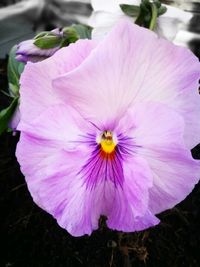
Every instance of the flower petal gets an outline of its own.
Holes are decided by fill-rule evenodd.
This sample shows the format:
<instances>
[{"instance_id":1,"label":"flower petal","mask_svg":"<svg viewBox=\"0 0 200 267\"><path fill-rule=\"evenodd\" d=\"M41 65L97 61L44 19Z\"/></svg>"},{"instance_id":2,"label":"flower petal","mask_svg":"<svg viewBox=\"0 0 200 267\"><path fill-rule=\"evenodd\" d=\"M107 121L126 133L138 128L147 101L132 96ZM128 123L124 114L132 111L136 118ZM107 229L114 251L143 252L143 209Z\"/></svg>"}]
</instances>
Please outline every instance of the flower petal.
<instances>
[{"instance_id":1,"label":"flower petal","mask_svg":"<svg viewBox=\"0 0 200 267\"><path fill-rule=\"evenodd\" d=\"M198 81L200 77L200 69L199 71L200 64L198 59L186 48L176 46L163 39L159 39L156 54L153 55L151 59L151 63L145 77L143 86L139 90L137 97L135 101L157 101L166 104L184 117L185 123L185 128L184 137L187 147L191 149L200 142L199 132L200 130L200 124L197 119L200 115L200 111L199 107L200 103L200 97L198 91Z\"/></svg>"},{"instance_id":2,"label":"flower petal","mask_svg":"<svg viewBox=\"0 0 200 267\"><path fill-rule=\"evenodd\" d=\"M149 209L155 214L172 207L184 199L192 190L200 177L200 162L193 159L189 150L185 148L185 145L183 140L184 122L180 115L162 104L156 103L139 103L134 106L129 115L124 120L122 125L128 122L130 126L128 130L137 146L134 151L146 160L153 174L153 186L150 190L150 198Z\"/></svg>"},{"instance_id":3,"label":"flower petal","mask_svg":"<svg viewBox=\"0 0 200 267\"><path fill-rule=\"evenodd\" d=\"M45 140L53 140L63 145L63 149L68 150L76 150L77 147L84 146L84 142L82 140L84 135L88 134L92 131L93 132L96 130L94 126L90 124L86 121L73 109L68 106L61 104L49 107L46 111L43 111L36 119L31 122L27 123L22 121L19 122L18 130L26 132L28 134L37 138L41 138Z\"/></svg>"},{"instance_id":4,"label":"flower petal","mask_svg":"<svg viewBox=\"0 0 200 267\"><path fill-rule=\"evenodd\" d=\"M98 203L96 200L96 206L92 207L95 194L86 191L86 186L82 180L77 177L77 173L80 166L84 164L86 158L89 152L85 150L82 154L80 151L74 152L66 152L60 145L60 148L56 142L35 138L22 132L20 140L18 144L16 154L18 159L21 164L21 169L24 174L25 175L29 190L34 200L37 204L51 214L56 218L60 226L68 230L71 234L76 236L80 235L89 234L98 227L99 210L102 203L100 202L98 207Z\"/></svg>"},{"instance_id":5,"label":"flower petal","mask_svg":"<svg viewBox=\"0 0 200 267\"><path fill-rule=\"evenodd\" d=\"M21 76L20 83L21 84L20 89L21 100L20 103L21 119L28 122L33 120L36 117L49 106L62 102L59 98L58 100L54 93L51 82L53 78L61 74L66 73L79 66L85 59L89 55L91 51L95 46L95 42L90 40L81 40L73 44L68 47L61 49L57 52L51 57L41 62L37 63L28 63L26 66L24 71Z\"/></svg>"},{"instance_id":6,"label":"flower petal","mask_svg":"<svg viewBox=\"0 0 200 267\"><path fill-rule=\"evenodd\" d=\"M94 230L98 228L98 220L101 214L108 216L108 226L114 229L129 231L140 230L158 223L158 221L148 210L148 188L152 185L152 181L147 164L136 155L135 158L124 166L125 180L123 187L117 186L107 176L107 179L97 178L97 182L93 188L89 187L83 178L79 171L85 164L90 153L91 148L80 151L72 152L67 152L63 146L52 140L46 140L34 137L21 131L21 137L17 147L16 155L21 165L21 169L25 176L29 189L34 200L37 204L55 217L61 227L65 228L68 232L75 236L90 234Z\"/></svg>"},{"instance_id":7,"label":"flower petal","mask_svg":"<svg viewBox=\"0 0 200 267\"><path fill-rule=\"evenodd\" d=\"M123 187L117 187L115 193L114 198L112 202L112 207L108 215L107 225L111 228L117 230L128 232L139 231L157 224L160 222L148 209L148 204L149 190L152 185L152 179L151 172L146 161L139 157L135 154L134 156L124 162L123 168L124 172L124 180Z\"/></svg>"},{"instance_id":8,"label":"flower petal","mask_svg":"<svg viewBox=\"0 0 200 267\"><path fill-rule=\"evenodd\" d=\"M138 89L142 86L145 75L148 68L150 55L154 49L156 38L155 34L143 28L134 25L126 20L123 20L97 47L81 65L79 68L65 75L59 77L52 82L59 97L79 111L85 118L92 121L103 128L108 121L119 119L133 101ZM138 52L142 49L142 53Z\"/></svg>"},{"instance_id":9,"label":"flower petal","mask_svg":"<svg viewBox=\"0 0 200 267\"><path fill-rule=\"evenodd\" d=\"M79 68L54 80L53 84L58 95L62 99L67 103L73 106L86 118L93 121L97 124L103 126L108 122L120 118L130 105L134 105L134 103L144 101L157 101L168 105L182 115L185 120L185 142L190 149L199 142L200 122L198 119L200 116L200 97L198 94L198 81L200 77L200 64L198 60L188 49L176 46L169 42L163 39L158 39L156 35L150 31L141 27L134 25L126 20L122 20L98 46L90 55ZM189 98L192 104L188 103Z\"/></svg>"}]
</instances>

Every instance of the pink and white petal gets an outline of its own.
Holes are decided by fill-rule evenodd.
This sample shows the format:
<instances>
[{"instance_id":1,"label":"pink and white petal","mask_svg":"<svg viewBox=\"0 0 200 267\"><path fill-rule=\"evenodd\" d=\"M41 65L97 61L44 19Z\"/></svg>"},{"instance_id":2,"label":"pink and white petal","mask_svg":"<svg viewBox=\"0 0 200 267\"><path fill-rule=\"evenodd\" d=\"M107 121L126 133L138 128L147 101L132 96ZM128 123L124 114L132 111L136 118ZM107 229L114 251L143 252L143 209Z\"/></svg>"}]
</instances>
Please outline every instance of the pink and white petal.
<instances>
[{"instance_id":1,"label":"pink and white petal","mask_svg":"<svg viewBox=\"0 0 200 267\"><path fill-rule=\"evenodd\" d=\"M168 147L170 145L177 145L185 147L183 140L184 126L184 119L177 112L165 105L158 102L153 102L145 102L137 103L127 111L127 113L121 121L117 128L118 132L120 128L124 132L129 136L133 137L133 142L138 146L143 148L160 146L160 145ZM127 129L126 133L125 130L126 125L128 125Z\"/></svg>"},{"instance_id":2,"label":"pink and white petal","mask_svg":"<svg viewBox=\"0 0 200 267\"><path fill-rule=\"evenodd\" d=\"M66 73L78 67L85 59L90 53L95 46L95 42L90 40L81 40L67 47L63 48L58 51L51 57L41 62L35 63L28 63L25 68L21 76L20 83L20 91L21 99L20 103L21 119L26 122L32 121L36 117L43 111L50 106L62 102L62 100L57 98L52 87L52 80L59 75Z\"/></svg>"},{"instance_id":3,"label":"pink and white petal","mask_svg":"<svg viewBox=\"0 0 200 267\"><path fill-rule=\"evenodd\" d=\"M98 221L103 201L97 201L102 195L101 193L102 187L97 187L97 191L91 191L86 188L86 184L77 174L82 166L83 166L90 152L85 150L82 152L78 151L71 153L67 152L55 142L42 140L26 134L22 132L20 140L17 147L16 155L20 163L22 172L24 173L29 190L35 202L42 208L54 216L57 220L60 226L64 228L75 236L89 234L98 227ZM111 195L110 190L107 195Z\"/></svg>"},{"instance_id":4,"label":"pink and white petal","mask_svg":"<svg viewBox=\"0 0 200 267\"><path fill-rule=\"evenodd\" d=\"M83 140L86 141L83 137L92 132L95 140L95 127L91 124L90 124L81 117L79 113L75 110L67 105L60 104L56 105L50 107L45 111L40 114L37 118L30 122L26 122L20 121L18 128L18 130L23 131L32 136L46 140L50 140L60 142L66 150L76 150L80 145L85 147Z\"/></svg>"},{"instance_id":5,"label":"pink and white petal","mask_svg":"<svg viewBox=\"0 0 200 267\"><path fill-rule=\"evenodd\" d=\"M145 101L157 101L165 104L171 107L181 115L182 115L185 121L185 128L184 137L186 145L190 149L200 142L199 131L200 133L200 122L198 119L200 116L200 97L198 91L200 72L200 64L198 59L186 48L176 46L169 42L163 39L159 39L156 44L154 52L152 50L152 56L148 71L145 76L143 85L139 89L136 97L134 101L136 102Z\"/></svg>"},{"instance_id":6,"label":"pink and white petal","mask_svg":"<svg viewBox=\"0 0 200 267\"><path fill-rule=\"evenodd\" d=\"M17 147L17 157L21 165L21 169L25 176L29 190L35 202L42 208L54 216L57 220L59 225L75 236L80 236L86 234L91 234L92 231L98 228L98 220L101 214L108 216L108 226L115 229L131 231L144 229L157 223L158 221L155 217L146 215L147 197L148 185L152 183L148 169L145 169L145 165L143 161L138 159L135 162L137 169L133 176L138 179L135 183L129 180L133 177L126 177L126 183L124 188L117 190L113 182L108 179L106 180L99 179L94 188L87 187L78 171L85 163L89 151L68 153L60 147L55 142L42 140L28 135L22 132L20 140ZM116 218L115 210L120 217ZM140 219L141 214L145 219ZM132 221L128 221L131 217ZM141 199L141 192L143 196Z\"/></svg>"},{"instance_id":7,"label":"pink and white petal","mask_svg":"<svg viewBox=\"0 0 200 267\"><path fill-rule=\"evenodd\" d=\"M84 166L90 153L91 147L87 150L72 152L65 151L62 145L54 141L49 141L34 137L21 132L21 137L17 147L16 155L21 165L21 169L25 176L29 189L34 200L39 206L54 216L57 220L60 226L64 228L75 236L89 234L98 227L98 220L101 214L108 216L108 224L111 228L130 231L138 230L155 225L158 221L155 217L147 215L148 211L148 190L152 183L152 178L146 163L136 155L134 159L134 172L132 165L133 161L129 162L129 166L124 166L125 177L125 181L122 188L116 186L109 178L105 179L97 179L97 182L93 188L88 187L80 173L80 169ZM120 217L116 219L116 211ZM132 221L126 221L132 217Z\"/></svg>"},{"instance_id":8,"label":"pink and white petal","mask_svg":"<svg viewBox=\"0 0 200 267\"><path fill-rule=\"evenodd\" d=\"M158 103L141 103L135 105L131 112L132 116L132 129L130 126L130 133L136 146L134 152L144 158L148 163L153 175L153 186L150 190L150 197L149 208L154 214L173 207L185 198L192 190L200 177L200 163L192 158L191 153L185 146L183 138L184 122L180 115L168 107ZM131 116L129 113L129 125L131 120ZM124 123L126 121L124 117Z\"/></svg>"},{"instance_id":9,"label":"pink and white petal","mask_svg":"<svg viewBox=\"0 0 200 267\"><path fill-rule=\"evenodd\" d=\"M150 190L149 208L154 214L159 213L165 210L173 207L180 202L185 199L187 195L191 193L194 187L198 182L200 178L200 162L193 159L190 152L177 146L172 146L174 147L154 149L148 150L143 153L144 156L148 162L154 176L154 186Z\"/></svg>"},{"instance_id":10,"label":"pink and white petal","mask_svg":"<svg viewBox=\"0 0 200 267\"><path fill-rule=\"evenodd\" d=\"M79 111L86 119L91 120L96 124L104 127L107 121L112 121L119 120L128 107L136 97L138 90L142 87L147 70L148 72L152 52L156 44L157 37L154 33L143 28L136 26L127 20L123 20L113 29L82 64L80 67L70 73L59 77L52 82L59 97Z\"/></svg>"},{"instance_id":11,"label":"pink and white petal","mask_svg":"<svg viewBox=\"0 0 200 267\"><path fill-rule=\"evenodd\" d=\"M148 166L147 162L135 154L135 155L123 164L124 176L124 180L123 187L118 187L116 188L112 206L110 211L107 215L108 218L107 223L108 227L117 230L128 232L139 231L157 224L159 221L154 215L150 213L148 206L149 198L149 190L152 186L152 178L151 171Z\"/></svg>"},{"instance_id":12,"label":"pink and white petal","mask_svg":"<svg viewBox=\"0 0 200 267\"><path fill-rule=\"evenodd\" d=\"M76 236L80 236L84 234L91 234L92 230L96 230L98 227L98 221L103 212L109 209L113 199L114 189L112 182L107 181L106 183L102 182L98 183L95 188L91 189L84 187L81 182L79 184L74 182L74 188L70 184L72 192L74 190L73 195L70 196L71 200L65 207L64 211L62 211L66 214L59 219L58 217L58 222L62 227L67 229L72 235Z\"/></svg>"}]
</instances>

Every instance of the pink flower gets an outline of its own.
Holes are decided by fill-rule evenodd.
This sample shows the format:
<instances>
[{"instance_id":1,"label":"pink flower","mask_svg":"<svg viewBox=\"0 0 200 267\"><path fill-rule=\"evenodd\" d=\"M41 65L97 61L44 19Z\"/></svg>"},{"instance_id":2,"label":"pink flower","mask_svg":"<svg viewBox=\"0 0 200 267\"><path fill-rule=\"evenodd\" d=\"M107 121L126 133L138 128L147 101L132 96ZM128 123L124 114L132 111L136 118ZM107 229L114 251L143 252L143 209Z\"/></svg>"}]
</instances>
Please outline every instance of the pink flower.
<instances>
[{"instance_id":1,"label":"pink flower","mask_svg":"<svg viewBox=\"0 0 200 267\"><path fill-rule=\"evenodd\" d=\"M174 45L163 39L159 39L155 33L123 20L100 43L90 40L81 40L57 52L50 58L38 63L28 63L21 77L21 100L20 105L21 119L18 129L22 132L16 154L34 201L57 219L59 225L75 236L89 234L98 227L98 220L101 214L107 216L107 224L109 228L128 232L142 230L160 223L155 215L174 206L186 197L198 181L200 168L199 163L191 157L190 149L200 141L200 99L198 93L198 84L200 64L198 60L189 50Z\"/></svg>"}]
</instances>

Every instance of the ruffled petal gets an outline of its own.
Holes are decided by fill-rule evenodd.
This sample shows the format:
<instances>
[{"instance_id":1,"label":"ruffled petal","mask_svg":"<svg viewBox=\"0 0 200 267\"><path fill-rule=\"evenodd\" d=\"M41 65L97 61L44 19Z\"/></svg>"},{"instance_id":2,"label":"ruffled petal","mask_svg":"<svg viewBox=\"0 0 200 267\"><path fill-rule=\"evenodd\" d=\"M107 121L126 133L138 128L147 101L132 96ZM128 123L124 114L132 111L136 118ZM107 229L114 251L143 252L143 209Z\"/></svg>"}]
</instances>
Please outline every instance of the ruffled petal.
<instances>
[{"instance_id":1,"label":"ruffled petal","mask_svg":"<svg viewBox=\"0 0 200 267\"><path fill-rule=\"evenodd\" d=\"M187 195L191 193L194 187L198 182L200 178L200 163L192 158L191 153L185 149L181 148L177 144L177 146L167 148L163 147L158 149L151 149L151 151L148 150L144 152L144 156L148 162L151 169L152 169L154 177L154 185L150 191L150 195L149 206L151 211L155 214L159 213L165 210L173 207L180 202L185 199Z\"/></svg>"},{"instance_id":2,"label":"ruffled petal","mask_svg":"<svg viewBox=\"0 0 200 267\"><path fill-rule=\"evenodd\" d=\"M184 199L192 190L200 177L200 163L192 158L191 153L185 146L183 139L184 125L184 121L180 115L168 107L158 103L137 103L126 118L125 117L120 126L123 130L123 126L127 122L130 127L128 129L133 141L136 146L131 148L134 152L144 158L148 163L153 175L153 186L150 190L150 197L149 208L153 214L158 213L174 206Z\"/></svg>"},{"instance_id":3,"label":"ruffled petal","mask_svg":"<svg viewBox=\"0 0 200 267\"><path fill-rule=\"evenodd\" d=\"M183 117L185 121L185 126L184 137L186 145L190 149L200 142L199 131L200 133L200 124L197 118L200 116L200 111L199 107L200 103L200 97L198 91L198 83L200 76L200 67L199 60L186 48L176 46L163 39L160 38L155 49L156 53L152 53L152 56L150 66L146 74L143 85L138 92L135 101L139 102L142 101L157 101L166 104L171 107Z\"/></svg>"},{"instance_id":4,"label":"ruffled petal","mask_svg":"<svg viewBox=\"0 0 200 267\"><path fill-rule=\"evenodd\" d=\"M152 32L140 27L134 25L126 20L124 20L114 28L82 64L80 67L66 75L59 77L52 82L59 97L79 111L85 118L92 121L100 126L100 128L104 128L108 121L119 120L122 115L133 101L137 94L137 90L142 86L146 72L148 71L150 55L154 49L156 39L156 35Z\"/></svg>"},{"instance_id":5,"label":"ruffled petal","mask_svg":"<svg viewBox=\"0 0 200 267\"><path fill-rule=\"evenodd\" d=\"M62 144L57 143L56 141L37 138L22 132L20 140L17 147L16 155L21 165L21 169L25 176L29 190L35 202L42 208L54 216L57 220L60 226L64 228L70 233L75 236L80 236L86 234L91 234L92 231L98 228L98 220L101 214L108 217L108 226L113 229L129 231L141 230L156 224L160 221L151 214L148 208L148 191L152 184L152 178L147 163L136 155L131 161L124 162L124 181L122 185L115 183L110 178L111 171L101 174L105 169L95 171L97 173L95 186L89 187L87 183L87 176L80 171L87 163L88 157L91 153L91 148L86 149L73 152L68 152L64 149ZM104 178L105 174L109 175Z\"/></svg>"},{"instance_id":6,"label":"ruffled petal","mask_svg":"<svg viewBox=\"0 0 200 267\"><path fill-rule=\"evenodd\" d=\"M68 47L61 49L51 57L41 62L37 63L28 63L25 68L21 76L20 83L20 91L21 99L20 103L21 119L28 122L31 121L47 108L52 105L62 102L59 98L58 100L54 92L52 86L52 79L56 77L61 74L66 73L79 66L85 59L89 55L91 51L95 46L95 42L90 40L81 40L73 44Z\"/></svg>"},{"instance_id":7,"label":"ruffled petal","mask_svg":"<svg viewBox=\"0 0 200 267\"><path fill-rule=\"evenodd\" d=\"M139 231L144 229L155 225L159 223L159 220L148 210L149 190L152 185L152 180L151 171L148 166L146 162L135 154L134 156L124 162L123 166L124 174L124 180L123 187L118 187L116 188L112 206L108 215L107 225L111 228L117 230L128 232Z\"/></svg>"},{"instance_id":8,"label":"ruffled petal","mask_svg":"<svg viewBox=\"0 0 200 267\"><path fill-rule=\"evenodd\" d=\"M156 35L150 31L132 24L126 20L122 20L91 54L78 69L66 75L64 75L54 80L53 84L58 95L62 99L67 103L73 106L86 118L93 121L97 124L103 126L109 121L115 120L120 118L130 105L143 101L157 101L168 105L182 115L185 120L185 131L184 136L187 147L191 148L199 142L200 122L198 119L200 116L200 97L198 93L198 81L200 77L200 64L198 60L188 49L176 46L169 42L163 39L158 39ZM188 103L189 98L192 104Z\"/></svg>"},{"instance_id":9,"label":"ruffled petal","mask_svg":"<svg viewBox=\"0 0 200 267\"><path fill-rule=\"evenodd\" d=\"M58 142L63 145L63 148L67 150L75 150L79 147L84 145L84 143L88 143L84 140L84 136L92 131L95 135L95 127L91 124L86 121L72 108L66 105L60 104L58 105L54 105L50 107L45 111L42 112L37 118L30 122L26 122L20 121L18 126L18 130L25 132L28 134L37 138L41 138L45 140L52 140Z\"/></svg>"},{"instance_id":10,"label":"ruffled petal","mask_svg":"<svg viewBox=\"0 0 200 267\"><path fill-rule=\"evenodd\" d=\"M84 163L90 152L85 149L83 152L77 151L72 153L66 152L63 147L58 145L57 142L49 141L33 137L22 132L20 140L18 144L16 154L21 166L21 169L25 176L29 190L35 202L42 208L54 216L57 220L60 226L66 229L70 233L75 236L89 234L98 227L98 221L100 214L100 210L102 203L94 199L97 197L96 191L94 192L87 191L85 182L79 178L77 174L78 171ZM96 205L93 207L94 201Z\"/></svg>"}]
</instances>

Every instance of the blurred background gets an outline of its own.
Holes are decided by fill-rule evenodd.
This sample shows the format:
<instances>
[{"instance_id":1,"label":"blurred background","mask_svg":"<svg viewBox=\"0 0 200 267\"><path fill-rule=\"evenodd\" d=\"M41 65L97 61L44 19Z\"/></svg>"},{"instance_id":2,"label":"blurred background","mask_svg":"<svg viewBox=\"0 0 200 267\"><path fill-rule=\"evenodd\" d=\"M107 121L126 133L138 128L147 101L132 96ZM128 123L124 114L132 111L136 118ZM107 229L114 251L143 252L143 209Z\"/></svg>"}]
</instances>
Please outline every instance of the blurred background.
<instances>
[{"instance_id":1,"label":"blurred background","mask_svg":"<svg viewBox=\"0 0 200 267\"><path fill-rule=\"evenodd\" d=\"M23 40L33 37L36 31L49 30L58 27L66 26L78 22L87 24L88 18L91 13L92 9L90 4L90 0L37 0L0 0L0 58L3 58L13 45ZM164 0L161 2L176 6L188 12L192 13L193 17L188 25L185 25L185 29L181 30L177 35L176 42L183 45L189 45L200 56L199 39L200 41L200 0L193 1L191 0L178 0L174 1Z\"/></svg>"}]
</instances>

